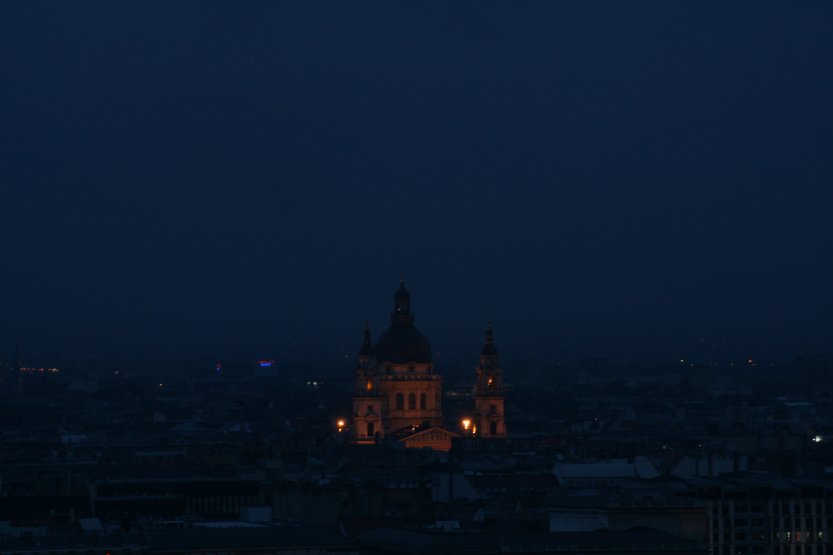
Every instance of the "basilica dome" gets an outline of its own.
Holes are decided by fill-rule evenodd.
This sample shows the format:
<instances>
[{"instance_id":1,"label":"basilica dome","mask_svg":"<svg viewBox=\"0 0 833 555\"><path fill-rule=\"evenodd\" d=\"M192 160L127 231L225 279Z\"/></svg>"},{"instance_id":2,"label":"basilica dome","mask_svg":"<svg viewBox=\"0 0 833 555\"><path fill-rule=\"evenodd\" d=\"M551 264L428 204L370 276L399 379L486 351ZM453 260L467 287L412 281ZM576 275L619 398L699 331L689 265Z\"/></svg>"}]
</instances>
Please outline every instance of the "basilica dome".
<instances>
[{"instance_id":1,"label":"basilica dome","mask_svg":"<svg viewBox=\"0 0 833 555\"><path fill-rule=\"evenodd\" d=\"M391 327L378 338L375 346L377 359L381 363L389 362L394 364L411 363L430 363L432 359L432 353L430 344L426 337L414 326L414 317L410 310L410 295L403 282L396 293L394 310L391 316Z\"/></svg>"},{"instance_id":2,"label":"basilica dome","mask_svg":"<svg viewBox=\"0 0 833 555\"><path fill-rule=\"evenodd\" d=\"M431 363L432 355L430 344L426 337L413 325L407 326L392 324L390 328L379 338L376 344L377 359L381 362L402 363L414 362L419 363Z\"/></svg>"}]
</instances>

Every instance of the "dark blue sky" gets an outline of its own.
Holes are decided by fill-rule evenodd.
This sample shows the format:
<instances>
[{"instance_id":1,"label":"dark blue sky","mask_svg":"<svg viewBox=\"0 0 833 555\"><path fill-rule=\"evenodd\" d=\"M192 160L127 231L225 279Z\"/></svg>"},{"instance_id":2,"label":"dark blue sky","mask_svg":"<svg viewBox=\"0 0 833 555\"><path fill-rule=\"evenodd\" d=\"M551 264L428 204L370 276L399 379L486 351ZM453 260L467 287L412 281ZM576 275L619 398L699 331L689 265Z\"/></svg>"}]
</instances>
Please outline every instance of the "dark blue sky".
<instances>
[{"instance_id":1,"label":"dark blue sky","mask_svg":"<svg viewBox=\"0 0 833 555\"><path fill-rule=\"evenodd\" d=\"M377 336L386 325L394 291L403 272L411 290L418 323L438 349L476 350L487 319L494 321L499 347L540 352L674 353L726 343L726 352L793 353L833 348L833 3L660 1L400 2L39 2L7 0L0 5L0 343L11 345L16 336L41 350L280 354L294 343L329 351L358 348L366 318Z\"/></svg>"}]
</instances>

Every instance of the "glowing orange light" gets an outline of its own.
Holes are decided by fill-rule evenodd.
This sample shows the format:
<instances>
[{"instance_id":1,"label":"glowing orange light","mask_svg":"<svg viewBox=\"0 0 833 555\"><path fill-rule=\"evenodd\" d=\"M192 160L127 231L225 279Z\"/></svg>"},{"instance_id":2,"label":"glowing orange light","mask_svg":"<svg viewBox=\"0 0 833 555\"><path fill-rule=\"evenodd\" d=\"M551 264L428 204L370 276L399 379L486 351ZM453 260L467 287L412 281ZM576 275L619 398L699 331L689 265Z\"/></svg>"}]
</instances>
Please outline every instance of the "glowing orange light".
<instances>
[{"instance_id":1,"label":"glowing orange light","mask_svg":"<svg viewBox=\"0 0 833 555\"><path fill-rule=\"evenodd\" d=\"M461 420L462 427L463 425L464 430L468 431L471 426L471 421L469 418L465 418Z\"/></svg>"},{"instance_id":2,"label":"glowing orange light","mask_svg":"<svg viewBox=\"0 0 833 555\"><path fill-rule=\"evenodd\" d=\"M340 419L336 422L339 433L340 432L343 431L346 425L346 421L344 419Z\"/></svg>"}]
</instances>

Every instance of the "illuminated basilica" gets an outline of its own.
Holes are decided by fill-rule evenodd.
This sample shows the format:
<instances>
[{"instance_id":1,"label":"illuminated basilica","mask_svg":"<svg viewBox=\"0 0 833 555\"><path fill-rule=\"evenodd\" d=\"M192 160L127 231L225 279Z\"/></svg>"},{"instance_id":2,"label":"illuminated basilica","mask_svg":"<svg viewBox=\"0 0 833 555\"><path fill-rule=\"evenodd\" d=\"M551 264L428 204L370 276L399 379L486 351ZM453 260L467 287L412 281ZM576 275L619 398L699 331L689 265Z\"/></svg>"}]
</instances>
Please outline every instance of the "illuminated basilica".
<instances>
[{"instance_id":1,"label":"illuminated basilica","mask_svg":"<svg viewBox=\"0 0 833 555\"><path fill-rule=\"evenodd\" d=\"M361 444L377 443L384 438L399 440L409 447L428 447L439 450L449 450L452 439L460 434L445 428L443 414L443 376L435 371L430 343L424 335L415 327L409 293L402 282L396 293L390 326L374 345L369 329L365 328L363 341L357 360L351 429L354 442ZM468 418L460 428L460 433L492 438L506 437L502 374L491 330L489 326L477 369L472 418Z\"/></svg>"}]
</instances>

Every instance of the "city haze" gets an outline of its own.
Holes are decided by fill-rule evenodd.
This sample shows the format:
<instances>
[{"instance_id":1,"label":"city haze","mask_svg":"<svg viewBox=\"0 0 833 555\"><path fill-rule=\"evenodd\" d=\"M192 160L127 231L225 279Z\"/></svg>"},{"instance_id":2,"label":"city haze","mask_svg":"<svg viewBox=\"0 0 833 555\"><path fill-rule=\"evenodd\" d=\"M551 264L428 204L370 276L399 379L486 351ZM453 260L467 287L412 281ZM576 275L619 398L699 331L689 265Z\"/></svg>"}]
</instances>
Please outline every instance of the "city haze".
<instances>
[{"instance_id":1,"label":"city haze","mask_svg":"<svg viewBox=\"0 0 833 555\"><path fill-rule=\"evenodd\" d=\"M439 351L456 348L455 357L475 356L487 321L492 321L506 352L551 357L585 353L664 359L687 353L702 360L831 351L829 315L833 310L830 208L833 203L833 44L829 40L833 9L829 3L787 4L611 3L606 2L402 4L362 3L251 3L159 4L155 11L129 3L6 3L2 6L0 60L6 77L0 90L3 290L2 353L9 353L19 338L26 349L78 353L284 356L293 348L324 354L356 351L365 321L379 332L386 326L390 296L403 276L413 292L415 317Z\"/></svg>"}]
</instances>

